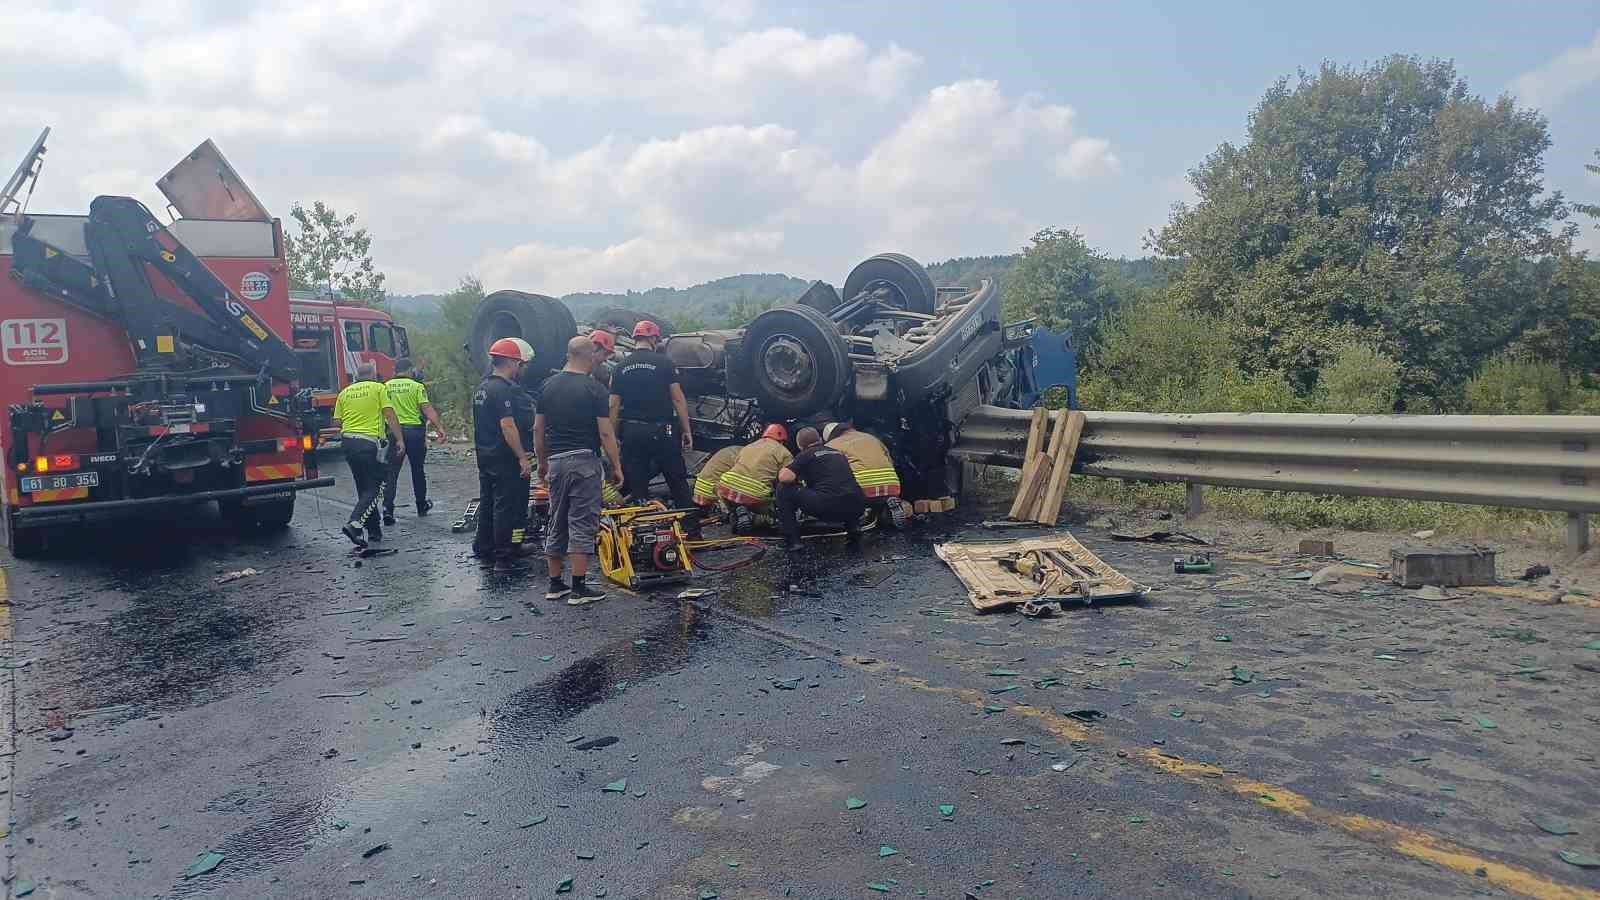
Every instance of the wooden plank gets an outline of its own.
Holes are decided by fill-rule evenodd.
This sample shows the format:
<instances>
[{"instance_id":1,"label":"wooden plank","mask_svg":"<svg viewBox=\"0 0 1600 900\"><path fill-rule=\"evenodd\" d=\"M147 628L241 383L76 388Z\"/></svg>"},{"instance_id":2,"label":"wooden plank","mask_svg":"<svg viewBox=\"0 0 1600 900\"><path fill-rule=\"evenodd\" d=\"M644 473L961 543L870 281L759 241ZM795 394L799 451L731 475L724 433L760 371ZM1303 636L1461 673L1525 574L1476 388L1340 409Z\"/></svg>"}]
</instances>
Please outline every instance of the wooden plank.
<instances>
[{"instance_id":1,"label":"wooden plank","mask_svg":"<svg viewBox=\"0 0 1600 900\"><path fill-rule=\"evenodd\" d=\"M1029 521L1042 493L1048 485L1054 465L1053 457L1047 452L1036 455L1031 468L1024 471L1023 479L1019 486L1019 490L1011 511L1010 517L1020 521Z\"/></svg>"},{"instance_id":2,"label":"wooden plank","mask_svg":"<svg viewBox=\"0 0 1600 900\"><path fill-rule=\"evenodd\" d=\"M1030 486L1037 474L1039 453L1044 437L1044 429L1047 411L1042 407L1036 407L1033 412L1021 473L1017 487L1017 493L1008 515L1011 519L1024 520L1030 518L1031 506L1025 504L1024 499L1030 492Z\"/></svg>"},{"instance_id":3,"label":"wooden plank","mask_svg":"<svg viewBox=\"0 0 1600 900\"><path fill-rule=\"evenodd\" d=\"M1064 444L1054 456L1057 462L1053 472L1050 486L1042 499L1036 520L1042 524L1053 526L1057 521L1069 479L1073 461L1081 438L1086 418L1082 411L1072 411L1067 418L1067 431Z\"/></svg>"},{"instance_id":4,"label":"wooden plank","mask_svg":"<svg viewBox=\"0 0 1600 900\"><path fill-rule=\"evenodd\" d=\"M1066 437L1069 411L1065 409L1057 410L1053 418L1053 427L1047 452L1053 462L1061 459L1061 449ZM1050 481L1055 475L1054 465L1044 487L1035 497L1033 502L1019 518L1025 521L1038 521L1041 514L1041 509L1046 501Z\"/></svg>"}]
</instances>

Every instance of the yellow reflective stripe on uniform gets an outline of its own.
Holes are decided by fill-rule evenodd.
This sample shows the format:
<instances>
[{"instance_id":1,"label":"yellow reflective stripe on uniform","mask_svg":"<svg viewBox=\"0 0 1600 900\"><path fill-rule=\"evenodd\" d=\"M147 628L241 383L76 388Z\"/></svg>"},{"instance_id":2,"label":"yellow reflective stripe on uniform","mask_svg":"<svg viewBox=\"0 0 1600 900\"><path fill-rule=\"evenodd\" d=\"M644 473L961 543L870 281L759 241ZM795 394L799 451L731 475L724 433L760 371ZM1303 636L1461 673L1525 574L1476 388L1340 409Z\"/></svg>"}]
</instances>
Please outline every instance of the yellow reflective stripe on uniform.
<instances>
[{"instance_id":1,"label":"yellow reflective stripe on uniform","mask_svg":"<svg viewBox=\"0 0 1600 900\"><path fill-rule=\"evenodd\" d=\"M607 480L602 483L602 495L603 507L610 508L620 507L623 502L623 498L618 488Z\"/></svg>"},{"instance_id":2,"label":"yellow reflective stripe on uniform","mask_svg":"<svg viewBox=\"0 0 1600 900\"><path fill-rule=\"evenodd\" d=\"M703 477L697 477L694 482L693 487L693 492L696 497L708 498L712 498L716 496L716 491L717 483L709 478Z\"/></svg>"},{"instance_id":3,"label":"yellow reflective stripe on uniform","mask_svg":"<svg viewBox=\"0 0 1600 900\"><path fill-rule=\"evenodd\" d=\"M900 484L896 472L893 468L881 469L862 469L854 472L856 479L860 485L877 485Z\"/></svg>"},{"instance_id":4,"label":"yellow reflective stripe on uniform","mask_svg":"<svg viewBox=\"0 0 1600 900\"><path fill-rule=\"evenodd\" d=\"M772 488L770 484L736 471L730 471L723 474L721 483L731 489L748 496L758 498L769 498L772 494Z\"/></svg>"}]
</instances>

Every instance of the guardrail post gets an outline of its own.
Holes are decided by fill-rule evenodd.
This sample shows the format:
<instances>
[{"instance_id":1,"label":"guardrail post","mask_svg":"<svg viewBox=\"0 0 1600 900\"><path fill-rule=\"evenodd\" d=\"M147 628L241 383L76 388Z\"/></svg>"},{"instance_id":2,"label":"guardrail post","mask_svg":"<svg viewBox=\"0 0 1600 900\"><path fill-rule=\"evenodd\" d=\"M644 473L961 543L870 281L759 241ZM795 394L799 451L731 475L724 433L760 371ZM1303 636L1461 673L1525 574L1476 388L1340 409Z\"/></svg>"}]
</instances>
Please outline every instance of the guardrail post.
<instances>
[{"instance_id":1,"label":"guardrail post","mask_svg":"<svg viewBox=\"0 0 1600 900\"><path fill-rule=\"evenodd\" d=\"M1204 513L1204 503L1203 486L1198 483L1186 483L1186 497L1187 515L1192 516L1198 516Z\"/></svg>"},{"instance_id":2,"label":"guardrail post","mask_svg":"<svg viewBox=\"0 0 1600 900\"><path fill-rule=\"evenodd\" d=\"M1588 551L1590 547L1589 518L1588 513L1569 512L1567 516L1566 549L1568 557L1577 557Z\"/></svg>"}]
</instances>

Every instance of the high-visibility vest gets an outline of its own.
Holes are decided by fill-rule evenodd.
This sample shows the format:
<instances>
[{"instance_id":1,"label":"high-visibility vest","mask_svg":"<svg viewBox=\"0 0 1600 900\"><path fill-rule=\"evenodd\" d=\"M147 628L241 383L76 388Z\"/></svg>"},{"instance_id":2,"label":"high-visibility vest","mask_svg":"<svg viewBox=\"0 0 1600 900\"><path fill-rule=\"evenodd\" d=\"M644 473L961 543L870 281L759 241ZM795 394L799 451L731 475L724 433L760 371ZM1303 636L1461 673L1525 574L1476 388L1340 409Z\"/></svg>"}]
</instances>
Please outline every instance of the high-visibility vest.
<instances>
[{"instance_id":1,"label":"high-visibility vest","mask_svg":"<svg viewBox=\"0 0 1600 900\"><path fill-rule=\"evenodd\" d=\"M767 438L762 438L740 450L733 466L719 478L718 496L732 503L748 506L760 506L771 501L778 472L794 458L783 444Z\"/></svg>"},{"instance_id":2,"label":"high-visibility vest","mask_svg":"<svg viewBox=\"0 0 1600 900\"><path fill-rule=\"evenodd\" d=\"M722 475L733 467L742 448L731 446L720 450L707 459L697 474L693 486L693 498L697 505L706 506L714 505L717 499L717 489Z\"/></svg>"},{"instance_id":3,"label":"high-visibility vest","mask_svg":"<svg viewBox=\"0 0 1600 900\"><path fill-rule=\"evenodd\" d=\"M834 437L828 444L846 455L859 486L867 498L896 497L901 494L901 486L891 458L883 444L873 435L855 430L850 430Z\"/></svg>"}]
</instances>

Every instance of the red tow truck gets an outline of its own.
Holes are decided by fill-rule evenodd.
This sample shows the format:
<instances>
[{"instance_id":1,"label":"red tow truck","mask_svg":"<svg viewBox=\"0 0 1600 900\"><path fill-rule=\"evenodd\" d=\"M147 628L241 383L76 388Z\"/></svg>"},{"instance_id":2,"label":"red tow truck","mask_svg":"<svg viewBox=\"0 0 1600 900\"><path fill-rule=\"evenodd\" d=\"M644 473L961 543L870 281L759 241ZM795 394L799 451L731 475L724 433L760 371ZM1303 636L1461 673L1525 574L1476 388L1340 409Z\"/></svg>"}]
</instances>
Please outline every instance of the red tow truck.
<instances>
[{"instance_id":1,"label":"red tow truck","mask_svg":"<svg viewBox=\"0 0 1600 900\"><path fill-rule=\"evenodd\" d=\"M42 168L48 127L0 192L0 401L6 408L0 423L0 513L5 541L16 557L37 553L72 527L96 519L145 516L157 508L217 501L225 518L241 526L282 527L291 520L297 491L331 485L334 479L317 476L315 433L302 430L301 359L279 335L291 333L290 307L281 223L270 216L208 139L157 182L175 218L166 225L133 197L99 196L85 216L28 213L25 199Z\"/></svg>"},{"instance_id":2,"label":"red tow truck","mask_svg":"<svg viewBox=\"0 0 1600 900\"><path fill-rule=\"evenodd\" d=\"M389 314L364 302L336 295L320 295L314 292L290 291L290 306L293 346L301 365L301 389L310 392L306 398L309 408L303 419L307 431L319 434L321 442L336 439L337 431L332 428L332 412L338 392L353 383L359 362L371 362L376 365L381 380L394 378L396 360L411 356L405 328L395 324Z\"/></svg>"}]
</instances>

